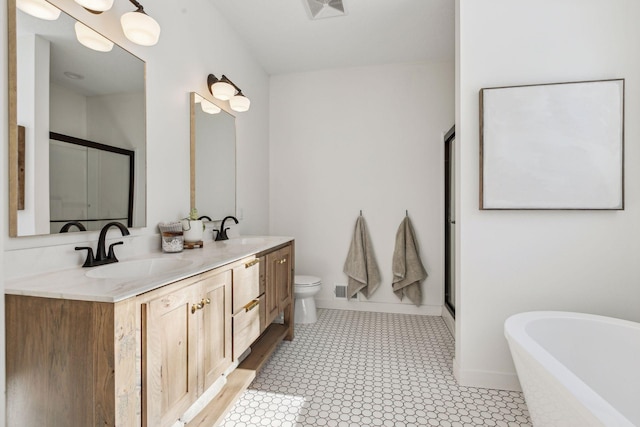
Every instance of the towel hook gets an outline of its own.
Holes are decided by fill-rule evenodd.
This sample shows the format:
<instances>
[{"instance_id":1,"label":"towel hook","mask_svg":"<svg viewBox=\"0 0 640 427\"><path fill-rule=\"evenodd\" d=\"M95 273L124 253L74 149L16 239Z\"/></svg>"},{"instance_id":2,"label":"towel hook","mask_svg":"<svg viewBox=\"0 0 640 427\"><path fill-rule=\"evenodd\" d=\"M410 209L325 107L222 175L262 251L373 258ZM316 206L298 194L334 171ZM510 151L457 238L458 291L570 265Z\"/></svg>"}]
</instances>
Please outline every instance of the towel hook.
<instances>
[{"instance_id":1,"label":"towel hook","mask_svg":"<svg viewBox=\"0 0 640 427\"><path fill-rule=\"evenodd\" d=\"M360 216L362 216L362 210L360 210Z\"/></svg>"},{"instance_id":2,"label":"towel hook","mask_svg":"<svg viewBox=\"0 0 640 427\"><path fill-rule=\"evenodd\" d=\"M406 217L408 217L408 210L406 210Z\"/></svg>"}]
</instances>

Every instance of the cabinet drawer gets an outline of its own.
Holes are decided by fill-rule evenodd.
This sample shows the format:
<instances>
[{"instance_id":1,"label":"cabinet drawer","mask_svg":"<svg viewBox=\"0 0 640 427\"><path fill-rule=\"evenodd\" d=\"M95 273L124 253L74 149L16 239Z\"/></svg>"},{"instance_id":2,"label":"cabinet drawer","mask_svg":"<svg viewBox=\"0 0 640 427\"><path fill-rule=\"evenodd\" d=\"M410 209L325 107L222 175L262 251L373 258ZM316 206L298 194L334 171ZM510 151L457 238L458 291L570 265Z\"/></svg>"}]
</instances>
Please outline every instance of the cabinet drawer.
<instances>
[{"instance_id":1,"label":"cabinet drawer","mask_svg":"<svg viewBox=\"0 0 640 427\"><path fill-rule=\"evenodd\" d=\"M260 260L254 257L243 259L242 263L233 269L233 289L232 294L233 308L232 312L235 314L243 310L243 308L253 300L258 298L260 294L260 286L259 282L260 270Z\"/></svg>"},{"instance_id":2,"label":"cabinet drawer","mask_svg":"<svg viewBox=\"0 0 640 427\"><path fill-rule=\"evenodd\" d=\"M233 316L233 359L236 360L260 335L260 307L259 299L255 299L245 306L243 309Z\"/></svg>"}]
</instances>

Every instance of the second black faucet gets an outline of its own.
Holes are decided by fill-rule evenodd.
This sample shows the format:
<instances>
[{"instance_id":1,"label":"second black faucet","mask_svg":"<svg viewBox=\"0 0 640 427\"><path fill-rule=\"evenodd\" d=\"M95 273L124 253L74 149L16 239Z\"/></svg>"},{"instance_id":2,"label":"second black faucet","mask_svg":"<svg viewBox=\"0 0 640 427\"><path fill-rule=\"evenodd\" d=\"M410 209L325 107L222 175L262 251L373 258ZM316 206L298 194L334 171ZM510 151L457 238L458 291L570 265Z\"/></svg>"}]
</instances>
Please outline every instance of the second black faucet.
<instances>
[{"instance_id":1,"label":"second black faucet","mask_svg":"<svg viewBox=\"0 0 640 427\"><path fill-rule=\"evenodd\" d=\"M239 223L237 219L233 216L228 216L223 219L221 223L220 230L214 230L212 231L216 232L216 236L214 240L217 241L228 240L227 231L230 228L228 227L225 228L225 223L227 219L232 219L237 224Z\"/></svg>"}]
</instances>

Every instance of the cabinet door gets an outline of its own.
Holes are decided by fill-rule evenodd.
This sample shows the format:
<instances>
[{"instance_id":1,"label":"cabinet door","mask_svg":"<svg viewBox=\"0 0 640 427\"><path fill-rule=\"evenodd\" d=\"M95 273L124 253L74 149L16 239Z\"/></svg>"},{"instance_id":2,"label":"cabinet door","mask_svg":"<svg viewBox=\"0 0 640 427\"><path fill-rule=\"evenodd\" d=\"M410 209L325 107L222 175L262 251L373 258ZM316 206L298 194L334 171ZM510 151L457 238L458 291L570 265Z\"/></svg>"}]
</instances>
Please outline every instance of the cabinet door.
<instances>
[{"instance_id":1,"label":"cabinet door","mask_svg":"<svg viewBox=\"0 0 640 427\"><path fill-rule=\"evenodd\" d=\"M204 305L202 309L202 335L200 340L203 351L203 381L202 390L207 390L231 364L232 351L231 318L231 270L226 270L200 281L204 298Z\"/></svg>"},{"instance_id":2,"label":"cabinet door","mask_svg":"<svg viewBox=\"0 0 640 427\"><path fill-rule=\"evenodd\" d=\"M278 307L277 284L277 279L278 263L282 259L278 257L278 251L266 254L266 275L265 296L264 300L266 305L265 310L265 323L267 326L272 323L279 313Z\"/></svg>"},{"instance_id":3,"label":"cabinet door","mask_svg":"<svg viewBox=\"0 0 640 427\"><path fill-rule=\"evenodd\" d=\"M199 284L198 283L157 298L142 306L143 372L144 406L145 426L171 426L195 400L197 396L197 365L198 311L197 309Z\"/></svg>"},{"instance_id":4,"label":"cabinet door","mask_svg":"<svg viewBox=\"0 0 640 427\"><path fill-rule=\"evenodd\" d=\"M287 246L275 252L278 259L275 264L276 270L275 274L278 300L278 311L284 311L287 306L292 302L292 269L291 246Z\"/></svg>"}]
</instances>

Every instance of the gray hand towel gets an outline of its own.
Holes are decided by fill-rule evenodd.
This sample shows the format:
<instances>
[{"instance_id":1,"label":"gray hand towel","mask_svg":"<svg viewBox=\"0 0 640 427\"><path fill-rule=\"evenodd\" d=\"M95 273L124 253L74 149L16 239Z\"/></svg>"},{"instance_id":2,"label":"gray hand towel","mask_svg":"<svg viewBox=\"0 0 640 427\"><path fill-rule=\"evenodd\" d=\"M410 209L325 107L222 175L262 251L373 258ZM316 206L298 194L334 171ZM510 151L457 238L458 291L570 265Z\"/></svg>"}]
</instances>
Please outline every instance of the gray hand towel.
<instances>
[{"instance_id":1,"label":"gray hand towel","mask_svg":"<svg viewBox=\"0 0 640 427\"><path fill-rule=\"evenodd\" d=\"M421 282L427 277L427 273L419 257L417 240L412 226L409 217L405 217L398 230L396 236L395 246L392 263L393 277L393 282L392 284L394 292L402 301L404 295L418 307L422 302Z\"/></svg>"},{"instance_id":2,"label":"gray hand towel","mask_svg":"<svg viewBox=\"0 0 640 427\"><path fill-rule=\"evenodd\" d=\"M354 233L350 246L343 270L348 277L347 298L353 298L360 291L367 298L376 290L381 281L379 270L374 255L370 239L364 218L360 215L356 222Z\"/></svg>"}]
</instances>

